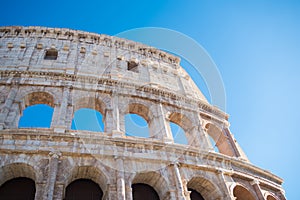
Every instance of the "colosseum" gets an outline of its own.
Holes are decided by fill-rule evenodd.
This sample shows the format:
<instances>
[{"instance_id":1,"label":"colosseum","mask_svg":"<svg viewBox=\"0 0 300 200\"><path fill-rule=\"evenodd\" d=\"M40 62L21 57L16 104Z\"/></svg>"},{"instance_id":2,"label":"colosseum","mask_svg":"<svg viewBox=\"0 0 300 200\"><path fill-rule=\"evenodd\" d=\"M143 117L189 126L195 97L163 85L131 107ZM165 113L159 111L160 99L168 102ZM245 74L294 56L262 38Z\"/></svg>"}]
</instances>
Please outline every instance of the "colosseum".
<instances>
[{"instance_id":1,"label":"colosseum","mask_svg":"<svg viewBox=\"0 0 300 200\"><path fill-rule=\"evenodd\" d=\"M282 200L286 199L282 186L283 180L270 172L255 166L249 161L229 129L228 114L210 104L180 64L180 58L162 51L133 41L110 36L60 28L0 26L0 185L0 200L30 200L96 200L156 200ZM40 104L51 107L53 111L49 128L31 127L22 127L19 123L27 109ZM83 108L90 109L101 114L104 127L103 131L78 130L71 127L75 112ZM126 134L126 122L124 117L129 114L138 115L147 122L149 133L147 137L139 137ZM182 129L187 142L183 145L175 141L170 126L171 122Z\"/></svg>"}]
</instances>

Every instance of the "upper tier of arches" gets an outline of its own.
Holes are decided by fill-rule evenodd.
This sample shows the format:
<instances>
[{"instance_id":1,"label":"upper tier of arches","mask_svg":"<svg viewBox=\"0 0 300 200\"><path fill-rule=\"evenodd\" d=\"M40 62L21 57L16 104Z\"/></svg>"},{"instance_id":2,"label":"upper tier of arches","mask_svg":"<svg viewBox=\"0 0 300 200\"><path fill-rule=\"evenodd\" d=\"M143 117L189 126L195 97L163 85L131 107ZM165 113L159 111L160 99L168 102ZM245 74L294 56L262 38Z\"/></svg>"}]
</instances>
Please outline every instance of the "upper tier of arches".
<instances>
[{"instance_id":1,"label":"upper tier of arches","mask_svg":"<svg viewBox=\"0 0 300 200\"><path fill-rule=\"evenodd\" d=\"M13 109L11 115L15 116L14 120L8 128L21 127L25 127L19 123L25 120L26 116L28 121L45 117L40 115L40 111L35 115L26 115L26 111L37 105L46 105L45 108L50 107L52 119L50 119L47 126L28 126L31 127L41 127L65 130L69 129L82 130L87 130L100 132L104 132L113 136L118 135L118 137L140 136L140 134L125 134L129 127L135 123L132 117L128 120L133 120L131 124L126 121L126 115L131 114L136 115L145 121L145 127L139 131L147 131L147 134L141 133L142 137L147 137L168 142L174 143L174 138L178 134L171 129L173 124L177 125L180 129L179 134L181 134L182 141L175 140L176 143L184 144L207 151L213 150L213 146L209 141L209 136L214 139L219 152L226 155L236 157L241 157L239 150L229 132L228 128L219 125L212 121L203 120L199 113L191 110L187 110L169 105L163 105L152 101L134 97L113 95L99 92L93 93L86 91L78 91L67 88L62 89L42 87L29 89L26 87L17 89L17 91L11 90L8 96L14 94L14 101L20 103L15 103L11 102ZM94 121L96 128L80 128L76 114L82 110L87 110L91 113L85 117L86 123Z\"/></svg>"}]
</instances>

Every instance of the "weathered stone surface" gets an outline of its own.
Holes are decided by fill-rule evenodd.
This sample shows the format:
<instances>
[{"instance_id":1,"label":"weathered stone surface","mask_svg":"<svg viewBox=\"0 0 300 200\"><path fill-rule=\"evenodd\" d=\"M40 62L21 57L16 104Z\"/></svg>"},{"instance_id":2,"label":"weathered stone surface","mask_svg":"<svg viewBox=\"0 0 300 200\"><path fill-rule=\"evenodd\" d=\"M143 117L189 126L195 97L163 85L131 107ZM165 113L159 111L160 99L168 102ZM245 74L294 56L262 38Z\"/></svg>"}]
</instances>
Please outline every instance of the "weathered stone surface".
<instances>
[{"instance_id":1,"label":"weathered stone surface","mask_svg":"<svg viewBox=\"0 0 300 200\"><path fill-rule=\"evenodd\" d=\"M179 65L180 59L172 55L142 44L110 36L63 29L57 29L41 27L0 27L0 185L11 179L18 177L28 177L36 182L36 199L64 199L66 187L73 181L81 178L90 179L99 185L103 192L103 199L133 199L131 184L142 183L150 185L157 193L161 200L190 199L190 190L198 191L206 200L234 199L242 194L249 199L285 199L282 183L282 179L251 164L229 130L228 115L215 107L210 105L188 75ZM52 121L49 129L34 128L30 129L18 128L18 124L24 108L36 104L46 104L54 108ZM71 124L74 112L81 108L89 108L99 111L103 116L105 128L104 133L71 130ZM125 136L125 127L124 116L128 113L138 114L146 120L149 126L150 138L138 138ZM170 121L182 127L186 134L188 145L175 144L169 126ZM215 140L219 153L215 152L208 136Z\"/></svg>"}]
</instances>

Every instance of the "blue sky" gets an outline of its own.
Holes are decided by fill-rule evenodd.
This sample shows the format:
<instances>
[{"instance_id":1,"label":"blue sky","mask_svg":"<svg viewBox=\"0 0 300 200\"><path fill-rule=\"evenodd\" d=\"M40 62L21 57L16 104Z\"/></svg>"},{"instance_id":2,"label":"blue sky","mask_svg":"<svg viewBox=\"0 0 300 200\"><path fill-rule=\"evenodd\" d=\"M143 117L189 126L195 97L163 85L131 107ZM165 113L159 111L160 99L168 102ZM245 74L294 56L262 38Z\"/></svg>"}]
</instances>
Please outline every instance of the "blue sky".
<instances>
[{"instance_id":1,"label":"blue sky","mask_svg":"<svg viewBox=\"0 0 300 200\"><path fill-rule=\"evenodd\" d=\"M300 22L300 1L266 0L227 1L216 0L206 1L197 0L185 1L174 0L164 1L88 1L54 1L19 1L18 0L1 2L0 25L35 25L55 27L63 27L113 35L132 28L149 27L162 27L172 29L183 33L191 37L204 47L217 65L223 79L227 97L227 103L226 110L230 115L231 130L251 161L251 162L280 176L286 181L284 185L288 199L298 199L297 188L299 176L297 171L300 167L300 148L298 142L300 138L298 127L300 120L300 94L299 90L300 82Z\"/></svg>"}]
</instances>

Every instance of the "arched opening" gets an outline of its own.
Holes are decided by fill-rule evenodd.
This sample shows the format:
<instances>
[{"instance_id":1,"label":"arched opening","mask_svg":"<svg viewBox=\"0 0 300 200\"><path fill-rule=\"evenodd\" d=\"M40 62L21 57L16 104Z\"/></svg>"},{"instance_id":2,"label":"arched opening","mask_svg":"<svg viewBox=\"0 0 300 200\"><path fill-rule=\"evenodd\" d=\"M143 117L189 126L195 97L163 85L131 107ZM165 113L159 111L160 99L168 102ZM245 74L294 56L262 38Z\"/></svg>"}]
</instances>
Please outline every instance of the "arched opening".
<instances>
[{"instance_id":1,"label":"arched opening","mask_svg":"<svg viewBox=\"0 0 300 200\"><path fill-rule=\"evenodd\" d=\"M104 124L105 114L105 104L100 100L96 98L90 97L85 97L76 101L74 105L74 113L72 121L71 129L76 130L85 130L99 132L104 132L105 128L105 122Z\"/></svg>"},{"instance_id":2,"label":"arched opening","mask_svg":"<svg viewBox=\"0 0 300 200\"><path fill-rule=\"evenodd\" d=\"M215 141L210 135L208 135L210 143L211 143L211 147L212 146L214 151L220 153Z\"/></svg>"},{"instance_id":3,"label":"arched opening","mask_svg":"<svg viewBox=\"0 0 300 200\"><path fill-rule=\"evenodd\" d=\"M132 181L132 190L133 196L137 198L132 198L137 200L142 199L144 200L147 196L152 197L154 198L152 199L170 199L169 193L168 190L168 185L166 181L162 175L156 172L152 171L150 172L145 172L136 174L136 175ZM143 192L147 192L149 193L149 195L144 193L144 195L143 196ZM143 198L138 198L141 197Z\"/></svg>"},{"instance_id":4,"label":"arched opening","mask_svg":"<svg viewBox=\"0 0 300 200\"><path fill-rule=\"evenodd\" d=\"M213 183L206 179L201 177L194 177L187 183L187 187L190 192L191 190L190 198L191 196L191 200L213 200L221 198L222 194L219 193L217 188Z\"/></svg>"},{"instance_id":5,"label":"arched opening","mask_svg":"<svg viewBox=\"0 0 300 200\"><path fill-rule=\"evenodd\" d=\"M93 181L89 179L77 179L69 184L66 189L65 195L65 199L63 200L101 200L103 195L103 193L101 189L98 184Z\"/></svg>"},{"instance_id":6,"label":"arched opening","mask_svg":"<svg viewBox=\"0 0 300 200\"><path fill-rule=\"evenodd\" d=\"M14 178L7 181L3 184L0 187L0 199L3 200L34 200L35 196L36 189L35 187L35 183L32 179L23 177L17 177L19 178Z\"/></svg>"},{"instance_id":7,"label":"arched opening","mask_svg":"<svg viewBox=\"0 0 300 200\"><path fill-rule=\"evenodd\" d=\"M95 184L99 187L100 187L102 195L106 193L107 187L108 183L109 184L108 180L106 176L98 167L92 166L88 165L90 166L77 166L70 170L70 168L64 168L63 172L59 178L64 179L64 184L67 186L71 185L71 183L72 183L79 180L87 180L89 181L84 181L78 184L81 184L88 183L84 185L95 185ZM65 197L67 197L66 194ZM96 187L91 187L94 188Z\"/></svg>"},{"instance_id":8,"label":"arched opening","mask_svg":"<svg viewBox=\"0 0 300 200\"><path fill-rule=\"evenodd\" d=\"M207 133L209 136L210 137L212 146L216 151L217 152L230 156L235 156L235 154L232 146L228 138L223 131L216 126L212 124L208 123L210 124L206 124L205 128ZM217 151L216 149L217 147Z\"/></svg>"},{"instance_id":9,"label":"arched opening","mask_svg":"<svg viewBox=\"0 0 300 200\"><path fill-rule=\"evenodd\" d=\"M71 129L76 130L85 130L99 132L104 132L104 127L103 116L99 111L88 108L81 108L75 112L72 121Z\"/></svg>"},{"instance_id":10,"label":"arched opening","mask_svg":"<svg viewBox=\"0 0 300 200\"><path fill-rule=\"evenodd\" d=\"M22 103L23 111L22 110L22 115L19 121L19 128L31 127L44 128L50 128L54 109L54 100L53 96L48 93L44 92L33 92L27 95L26 95Z\"/></svg>"},{"instance_id":11,"label":"arched opening","mask_svg":"<svg viewBox=\"0 0 300 200\"><path fill-rule=\"evenodd\" d=\"M24 111L23 109L23 114L19 121L19 125L17 126L20 128L30 128L34 127L41 128L50 128L52 119L53 111L54 109L51 107L47 105L43 104L38 104L36 105L28 106Z\"/></svg>"},{"instance_id":12,"label":"arched opening","mask_svg":"<svg viewBox=\"0 0 300 200\"><path fill-rule=\"evenodd\" d=\"M187 139L185 135L185 131L178 125L172 122L170 122L170 127L174 141L174 142L179 144L183 144L187 145L188 143Z\"/></svg>"},{"instance_id":13,"label":"arched opening","mask_svg":"<svg viewBox=\"0 0 300 200\"><path fill-rule=\"evenodd\" d=\"M190 194L190 200L205 200L200 193L195 190L194 190L190 188L188 188L188 191L192 192Z\"/></svg>"},{"instance_id":14,"label":"arched opening","mask_svg":"<svg viewBox=\"0 0 300 200\"><path fill-rule=\"evenodd\" d=\"M131 136L148 138L150 137L149 132L148 124L146 120L144 118L137 114L126 114L125 117L125 133L127 136Z\"/></svg>"},{"instance_id":15,"label":"arched opening","mask_svg":"<svg viewBox=\"0 0 300 200\"><path fill-rule=\"evenodd\" d=\"M237 200L255 200L255 199L251 193L245 188L239 185L235 186L235 187L233 191L233 194L236 199Z\"/></svg>"},{"instance_id":16,"label":"arched opening","mask_svg":"<svg viewBox=\"0 0 300 200\"><path fill-rule=\"evenodd\" d=\"M189 132L190 128L192 128L192 122L184 115L180 113L172 113L167 117L169 121L170 127L173 137L175 143L184 144L192 144L193 142L193 138L191 134Z\"/></svg>"},{"instance_id":17,"label":"arched opening","mask_svg":"<svg viewBox=\"0 0 300 200\"><path fill-rule=\"evenodd\" d=\"M132 185L132 192L133 200L159 200L159 197L157 193L154 189L154 188L146 184L141 183L137 183Z\"/></svg>"},{"instance_id":18,"label":"arched opening","mask_svg":"<svg viewBox=\"0 0 300 200\"><path fill-rule=\"evenodd\" d=\"M149 108L144 105L136 103L131 103L133 104L130 104L125 112L124 118L125 124L124 123L125 133L128 136L142 137L147 138L152 137L149 125L150 124L151 114Z\"/></svg>"}]
</instances>

